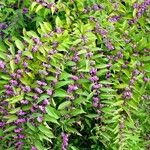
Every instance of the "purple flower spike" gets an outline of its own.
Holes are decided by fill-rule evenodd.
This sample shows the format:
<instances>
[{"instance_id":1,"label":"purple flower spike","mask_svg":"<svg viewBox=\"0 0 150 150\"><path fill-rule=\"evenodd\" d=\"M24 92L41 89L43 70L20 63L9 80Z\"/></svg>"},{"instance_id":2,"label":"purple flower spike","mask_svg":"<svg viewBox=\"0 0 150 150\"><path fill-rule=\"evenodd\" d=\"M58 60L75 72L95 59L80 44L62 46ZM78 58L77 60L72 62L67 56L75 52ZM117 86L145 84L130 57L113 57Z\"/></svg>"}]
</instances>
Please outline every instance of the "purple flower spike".
<instances>
[{"instance_id":1,"label":"purple flower spike","mask_svg":"<svg viewBox=\"0 0 150 150\"><path fill-rule=\"evenodd\" d=\"M110 23L111 22L117 22L120 18L120 16L117 16L115 15L109 18Z\"/></svg>"},{"instance_id":2,"label":"purple flower spike","mask_svg":"<svg viewBox=\"0 0 150 150\"><path fill-rule=\"evenodd\" d=\"M4 62L0 60L0 69L4 69L5 67L5 62Z\"/></svg>"},{"instance_id":3,"label":"purple flower spike","mask_svg":"<svg viewBox=\"0 0 150 150\"><path fill-rule=\"evenodd\" d=\"M63 131L61 134L63 141L62 146L62 150L67 150L68 142L68 134L65 134Z\"/></svg>"}]
</instances>

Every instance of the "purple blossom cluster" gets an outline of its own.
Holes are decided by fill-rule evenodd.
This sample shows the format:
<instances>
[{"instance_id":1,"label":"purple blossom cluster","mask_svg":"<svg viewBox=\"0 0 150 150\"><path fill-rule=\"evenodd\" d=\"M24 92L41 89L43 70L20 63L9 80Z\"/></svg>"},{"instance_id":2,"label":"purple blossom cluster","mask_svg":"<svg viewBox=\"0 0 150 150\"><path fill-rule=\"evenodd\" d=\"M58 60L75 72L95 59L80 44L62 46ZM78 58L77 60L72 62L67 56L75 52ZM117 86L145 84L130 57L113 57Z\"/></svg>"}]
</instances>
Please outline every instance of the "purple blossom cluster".
<instances>
[{"instance_id":1,"label":"purple blossom cluster","mask_svg":"<svg viewBox=\"0 0 150 150\"><path fill-rule=\"evenodd\" d=\"M69 135L63 132L61 134L63 141L62 146L62 150L67 150L68 143L68 139Z\"/></svg>"},{"instance_id":2,"label":"purple blossom cluster","mask_svg":"<svg viewBox=\"0 0 150 150\"><path fill-rule=\"evenodd\" d=\"M54 2L48 3L50 2L46 2L43 0L35 0L36 2L40 4L44 7L49 9L50 8L54 7L55 9L56 11L57 9Z\"/></svg>"},{"instance_id":3,"label":"purple blossom cluster","mask_svg":"<svg viewBox=\"0 0 150 150\"><path fill-rule=\"evenodd\" d=\"M144 0L144 2L142 2L139 6L138 4L134 4L134 8L137 9L137 15L136 13L137 19L141 17L144 13L145 11L146 13L146 11L150 5L150 0Z\"/></svg>"}]
</instances>

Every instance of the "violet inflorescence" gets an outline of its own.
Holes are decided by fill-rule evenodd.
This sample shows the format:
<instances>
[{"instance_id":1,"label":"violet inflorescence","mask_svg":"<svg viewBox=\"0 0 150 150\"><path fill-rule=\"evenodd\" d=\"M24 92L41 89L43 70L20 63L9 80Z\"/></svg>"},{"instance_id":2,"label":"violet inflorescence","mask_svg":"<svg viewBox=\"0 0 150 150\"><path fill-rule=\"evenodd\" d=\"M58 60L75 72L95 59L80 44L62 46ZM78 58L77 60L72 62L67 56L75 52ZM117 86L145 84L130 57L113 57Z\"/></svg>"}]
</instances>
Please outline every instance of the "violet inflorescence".
<instances>
[{"instance_id":1,"label":"violet inflorescence","mask_svg":"<svg viewBox=\"0 0 150 150\"><path fill-rule=\"evenodd\" d=\"M92 0L86 1L76 0L62 1L60 0L51 2L47 0L21 1L14 0L14 2L4 1L0 4L1 15L0 22L0 149L26 150L46 150L51 149L55 150L84 149L144 149L149 148L149 108L149 83L150 79L149 52L149 10L150 0L136 1L136 4L131 1L97 1L93 2Z\"/></svg>"}]
</instances>

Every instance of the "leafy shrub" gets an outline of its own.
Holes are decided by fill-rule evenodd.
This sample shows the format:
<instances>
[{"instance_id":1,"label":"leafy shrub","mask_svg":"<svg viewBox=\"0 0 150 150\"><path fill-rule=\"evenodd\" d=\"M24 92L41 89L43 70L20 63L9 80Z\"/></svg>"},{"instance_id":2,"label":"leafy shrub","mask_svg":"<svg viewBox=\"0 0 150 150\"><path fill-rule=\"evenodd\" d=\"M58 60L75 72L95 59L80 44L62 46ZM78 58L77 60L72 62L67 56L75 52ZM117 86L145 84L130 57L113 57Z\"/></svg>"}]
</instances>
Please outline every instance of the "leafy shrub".
<instances>
[{"instance_id":1,"label":"leafy shrub","mask_svg":"<svg viewBox=\"0 0 150 150\"><path fill-rule=\"evenodd\" d=\"M150 1L148 0L135 2L129 0L116 2L108 0L103 1L97 0L69 0L47 1L41 0L31 1L27 0L23 1L15 0L7 1L3 0L0 4L0 14L2 17L0 25L1 34L0 49L0 135L0 145L1 149L14 150L12 149L39 150L57 149L67 150L93 149L96 150L106 149L121 150L134 150L149 149L150 141L149 135L150 131L149 91L150 63L150 39L149 35L150 29L149 25L150 19L148 18Z\"/></svg>"}]
</instances>

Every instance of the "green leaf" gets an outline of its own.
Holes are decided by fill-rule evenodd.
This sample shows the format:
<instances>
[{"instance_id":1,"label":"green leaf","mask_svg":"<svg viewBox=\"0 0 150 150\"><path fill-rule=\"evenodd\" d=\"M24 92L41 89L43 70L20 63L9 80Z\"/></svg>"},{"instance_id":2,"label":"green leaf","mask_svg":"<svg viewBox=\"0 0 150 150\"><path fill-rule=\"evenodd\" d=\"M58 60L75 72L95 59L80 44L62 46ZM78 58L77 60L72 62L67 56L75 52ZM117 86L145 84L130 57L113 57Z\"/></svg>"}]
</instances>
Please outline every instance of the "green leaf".
<instances>
[{"instance_id":1,"label":"green leaf","mask_svg":"<svg viewBox=\"0 0 150 150\"><path fill-rule=\"evenodd\" d=\"M107 92L113 92L114 90L110 88L100 88L100 91Z\"/></svg>"},{"instance_id":2,"label":"green leaf","mask_svg":"<svg viewBox=\"0 0 150 150\"><path fill-rule=\"evenodd\" d=\"M15 39L15 43L16 45L19 50L23 50L24 48L24 47L23 43L19 40L17 39L16 41Z\"/></svg>"},{"instance_id":3,"label":"green leaf","mask_svg":"<svg viewBox=\"0 0 150 150\"><path fill-rule=\"evenodd\" d=\"M39 140L37 140L37 142L36 140L34 144L35 146L38 150L45 150L45 148L44 148Z\"/></svg>"},{"instance_id":4,"label":"green leaf","mask_svg":"<svg viewBox=\"0 0 150 150\"><path fill-rule=\"evenodd\" d=\"M36 131L36 128L29 122L27 122L27 126L33 131Z\"/></svg>"},{"instance_id":5,"label":"green leaf","mask_svg":"<svg viewBox=\"0 0 150 150\"><path fill-rule=\"evenodd\" d=\"M18 102L23 99L24 95L23 93L22 95L18 95L11 98L5 100L7 101L11 104L13 104L17 102Z\"/></svg>"},{"instance_id":6,"label":"green leaf","mask_svg":"<svg viewBox=\"0 0 150 150\"><path fill-rule=\"evenodd\" d=\"M56 26L58 27L62 27L62 22L58 16L56 18Z\"/></svg>"},{"instance_id":7,"label":"green leaf","mask_svg":"<svg viewBox=\"0 0 150 150\"><path fill-rule=\"evenodd\" d=\"M59 119L59 116L56 109L50 106L46 106L46 112L47 112L49 116L56 118L54 119Z\"/></svg>"},{"instance_id":8,"label":"green leaf","mask_svg":"<svg viewBox=\"0 0 150 150\"><path fill-rule=\"evenodd\" d=\"M58 106L58 110L60 110L65 109L65 108L70 106L71 104L71 102L70 101L66 101L62 103Z\"/></svg>"},{"instance_id":9,"label":"green leaf","mask_svg":"<svg viewBox=\"0 0 150 150\"><path fill-rule=\"evenodd\" d=\"M60 82L56 83L55 88L57 89L61 87L66 85L74 83L73 82L73 80L68 80L66 81L58 81Z\"/></svg>"},{"instance_id":10,"label":"green leaf","mask_svg":"<svg viewBox=\"0 0 150 150\"><path fill-rule=\"evenodd\" d=\"M38 5L38 7L37 7L35 12L37 13L39 11L44 7L42 5Z\"/></svg>"},{"instance_id":11,"label":"green leaf","mask_svg":"<svg viewBox=\"0 0 150 150\"><path fill-rule=\"evenodd\" d=\"M89 118L95 118L100 116L97 114L87 114L89 115L84 115Z\"/></svg>"},{"instance_id":12,"label":"green leaf","mask_svg":"<svg viewBox=\"0 0 150 150\"><path fill-rule=\"evenodd\" d=\"M43 125L41 125L37 128L48 137L50 138L54 138L55 137L52 132L51 132L49 128L48 128Z\"/></svg>"},{"instance_id":13,"label":"green leaf","mask_svg":"<svg viewBox=\"0 0 150 150\"><path fill-rule=\"evenodd\" d=\"M76 116L81 114L86 113L83 109L74 109L76 110L72 110L71 113L72 116Z\"/></svg>"},{"instance_id":14,"label":"green leaf","mask_svg":"<svg viewBox=\"0 0 150 150\"><path fill-rule=\"evenodd\" d=\"M7 50L3 42L1 40L0 43L0 51L2 52L6 52Z\"/></svg>"},{"instance_id":15,"label":"green leaf","mask_svg":"<svg viewBox=\"0 0 150 150\"><path fill-rule=\"evenodd\" d=\"M14 114L20 110L20 107L16 108L12 108L14 109L9 112L10 114Z\"/></svg>"},{"instance_id":16,"label":"green leaf","mask_svg":"<svg viewBox=\"0 0 150 150\"><path fill-rule=\"evenodd\" d=\"M9 115L4 117L4 118L8 119L7 123L10 123L17 120L19 118L15 115Z\"/></svg>"},{"instance_id":17,"label":"green leaf","mask_svg":"<svg viewBox=\"0 0 150 150\"><path fill-rule=\"evenodd\" d=\"M7 58L5 53L1 52L0 53L0 58L2 58L4 60Z\"/></svg>"},{"instance_id":18,"label":"green leaf","mask_svg":"<svg viewBox=\"0 0 150 150\"><path fill-rule=\"evenodd\" d=\"M60 125L56 118L49 115L45 115L44 118L44 120L50 122Z\"/></svg>"},{"instance_id":19,"label":"green leaf","mask_svg":"<svg viewBox=\"0 0 150 150\"><path fill-rule=\"evenodd\" d=\"M4 133L12 131L17 127L15 126L11 126L7 128L6 129L5 131L4 129Z\"/></svg>"},{"instance_id":20,"label":"green leaf","mask_svg":"<svg viewBox=\"0 0 150 150\"><path fill-rule=\"evenodd\" d=\"M61 89L60 89L56 90L56 91L54 95L54 97L67 97L68 95L66 91Z\"/></svg>"},{"instance_id":21,"label":"green leaf","mask_svg":"<svg viewBox=\"0 0 150 150\"><path fill-rule=\"evenodd\" d=\"M23 55L29 57L33 58L33 56L31 52L29 51L23 51Z\"/></svg>"},{"instance_id":22,"label":"green leaf","mask_svg":"<svg viewBox=\"0 0 150 150\"><path fill-rule=\"evenodd\" d=\"M10 60L10 66L13 73L15 69L15 65L14 60Z\"/></svg>"}]
</instances>

